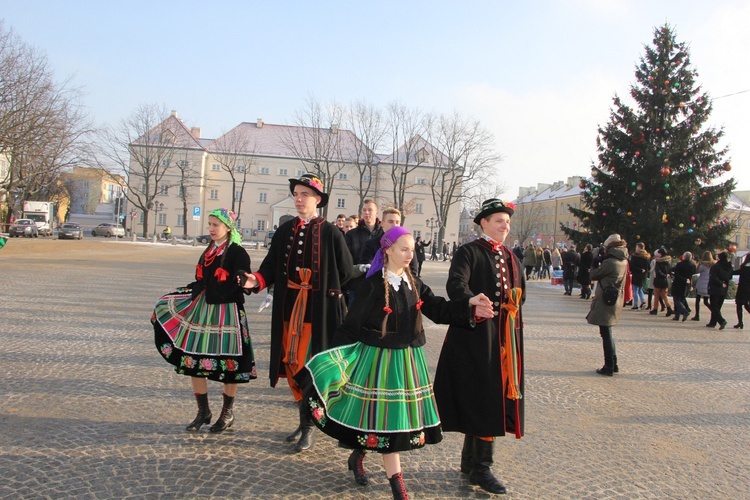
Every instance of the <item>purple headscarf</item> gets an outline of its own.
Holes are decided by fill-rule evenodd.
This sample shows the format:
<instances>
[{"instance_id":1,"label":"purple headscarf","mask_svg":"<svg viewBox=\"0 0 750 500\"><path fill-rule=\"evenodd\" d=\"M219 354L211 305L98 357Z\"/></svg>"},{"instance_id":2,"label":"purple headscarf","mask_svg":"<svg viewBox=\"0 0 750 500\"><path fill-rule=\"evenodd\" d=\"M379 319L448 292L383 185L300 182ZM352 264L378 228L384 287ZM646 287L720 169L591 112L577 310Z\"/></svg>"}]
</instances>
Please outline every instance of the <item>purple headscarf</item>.
<instances>
[{"instance_id":1,"label":"purple headscarf","mask_svg":"<svg viewBox=\"0 0 750 500\"><path fill-rule=\"evenodd\" d=\"M395 226L390 229L382 236L380 241L381 247L376 254L368 271L366 277L369 277L382 270L384 265L384 259L385 251L393 245L397 239L406 234L411 234L410 231L400 226Z\"/></svg>"}]
</instances>

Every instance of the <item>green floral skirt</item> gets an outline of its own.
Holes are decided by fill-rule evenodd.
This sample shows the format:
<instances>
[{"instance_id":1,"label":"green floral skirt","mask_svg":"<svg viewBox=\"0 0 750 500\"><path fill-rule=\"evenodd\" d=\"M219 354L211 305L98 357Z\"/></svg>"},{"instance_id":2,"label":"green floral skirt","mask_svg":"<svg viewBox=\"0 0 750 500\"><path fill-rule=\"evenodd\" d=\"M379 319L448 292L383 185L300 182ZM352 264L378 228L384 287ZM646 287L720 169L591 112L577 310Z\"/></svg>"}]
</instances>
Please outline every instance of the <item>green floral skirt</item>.
<instances>
[{"instance_id":1,"label":"green floral skirt","mask_svg":"<svg viewBox=\"0 0 750 500\"><path fill-rule=\"evenodd\" d=\"M226 383L244 383L257 378L252 345L248 329L246 316L241 303L208 304L205 300L205 293L201 292L195 299L183 290L179 290L166 295L157 301L152 318L155 335L155 345L164 359L175 367L177 373L190 376L207 378Z\"/></svg>"},{"instance_id":2,"label":"green floral skirt","mask_svg":"<svg viewBox=\"0 0 750 500\"><path fill-rule=\"evenodd\" d=\"M312 358L295 378L303 389L304 399L310 407L315 424L325 433L341 442L342 446L384 453L390 453L420 448L427 444L436 444L442 440L442 430L422 348L388 349L356 343L322 352Z\"/></svg>"}]
</instances>

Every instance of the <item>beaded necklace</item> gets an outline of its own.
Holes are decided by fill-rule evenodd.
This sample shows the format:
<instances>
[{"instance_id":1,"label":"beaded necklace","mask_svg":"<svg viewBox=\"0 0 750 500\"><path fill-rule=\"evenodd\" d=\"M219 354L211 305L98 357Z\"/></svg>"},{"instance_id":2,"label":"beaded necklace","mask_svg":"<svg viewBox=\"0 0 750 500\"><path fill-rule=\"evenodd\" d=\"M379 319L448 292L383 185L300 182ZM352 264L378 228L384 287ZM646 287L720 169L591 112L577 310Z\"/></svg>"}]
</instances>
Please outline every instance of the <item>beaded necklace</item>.
<instances>
[{"instance_id":1,"label":"beaded necklace","mask_svg":"<svg viewBox=\"0 0 750 500\"><path fill-rule=\"evenodd\" d=\"M210 267L218 256L222 253L225 248L227 244L227 241L225 241L220 245L215 245L204 255L203 264L206 267Z\"/></svg>"}]
</instances>

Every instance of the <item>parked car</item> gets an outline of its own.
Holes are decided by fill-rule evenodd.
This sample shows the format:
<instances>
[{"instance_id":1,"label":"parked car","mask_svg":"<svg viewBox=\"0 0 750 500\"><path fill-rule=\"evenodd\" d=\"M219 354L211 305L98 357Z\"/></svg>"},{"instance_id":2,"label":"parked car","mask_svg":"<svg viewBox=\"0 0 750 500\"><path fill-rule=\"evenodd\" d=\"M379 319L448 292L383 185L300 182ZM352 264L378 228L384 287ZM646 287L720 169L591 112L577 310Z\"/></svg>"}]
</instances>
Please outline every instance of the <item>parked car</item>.
<instances>
[{"instance_id":1,"label":"parked car","mask_svg":"<svg viewBox=\"0 0 750 500\"><path fill-rule=\"evenodd\" d=\"M58 232L58 239L76 239L80 240L83 239L83 229L80 224L74 223L65 223L59 227Z\"/></svg>"},{"instance_id":2,"label":"parked car","mask_svg":"<svg viewBox=\"0 0 750 500\"><path fill-rule=\"evenodd\" d=\"M211 236L208 234L204 234L206 235L201 235L196 237L196 241L199 243L202 243L207 244L210 240L211 242Z\"/></svg>"},{"instance_id":3,"label":"parked car","mask_svg":"<svg viewBox=\"0 0 750 500\"><path fill-rule=\"evenodd\" d=\"M124 237L125 233L124 228L120 224L108 223L102 223L92 229L92 236L101 236L110 237L114 236L119 237Z\"/></svg>"},{"instance_id":4,"label":"parked car","mask_svg":"<svg viewBox=\"0 0 750 500\"><path fill-rule=\"evenodd\" d=\"M29 219L18 219L9 227L9 237L38 237L38 229L36 224L33 220Z\"/></svg>"}]
</instances>

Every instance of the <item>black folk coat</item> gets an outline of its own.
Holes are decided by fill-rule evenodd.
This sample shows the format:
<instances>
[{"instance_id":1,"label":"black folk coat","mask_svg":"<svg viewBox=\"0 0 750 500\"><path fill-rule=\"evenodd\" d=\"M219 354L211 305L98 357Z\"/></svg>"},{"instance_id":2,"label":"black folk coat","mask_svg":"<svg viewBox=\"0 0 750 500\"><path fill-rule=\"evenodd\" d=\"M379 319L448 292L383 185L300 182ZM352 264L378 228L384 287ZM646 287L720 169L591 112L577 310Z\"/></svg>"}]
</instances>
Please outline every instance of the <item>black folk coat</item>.
<instances>
[{"instance_id":1,"label":"black folk coat","mask_svg":"<svg viewBox=\"0 0 750 500\"><path fill-rule=\"evenodd\" d=\"M342 289L353 275L353 262L342 233L337 227L320 217L312 220L307 227L307 242L304 246L305 256L312 269L311 290L308 295L306 319L312 323L311 351L313 355L331 347L336 330L346 315L346 304ZM297 247L295 229L300 218L296 218L281 225L272 238L271 246L258 271L267 286L274 286L273 296L269 377L271 387L275 387L280 375L286 376L282 361L283 357L282 342L284 322L288 320L290 311L299 291L288 287L288 278L292 278L295 283L300 282L295 263Z\"/></svg>"},{"instance_id":2,"label":"black folk coat","mask_svg":"<svg viewBox=\"0 0 750 500\"><path fill-rule=\"evenodd\" d=\"M512 400L506 398L506 389L502 383L500 354L507 314L505 310L500 310L500 314L493 319L478 322L474 328L462 328L451 325L447 332L435 375L434 388L443 429L478 436L502 436L509 432L519 438L523 435L524 417L524 399ZM494 304L498 299L495 293L503 287L498 287L498 258L504 258L508 265L510 287L521 287L525 299L525 276L520 263L513 253L504 246L500 255L493 252L485 240L479 239L459 247L452 259L446 289L451 301L485 293ZM519 390L524 395L523 366L523 320L520 306L515 323L515 336L519 361Z\"/></svg>"}]
</instances>

